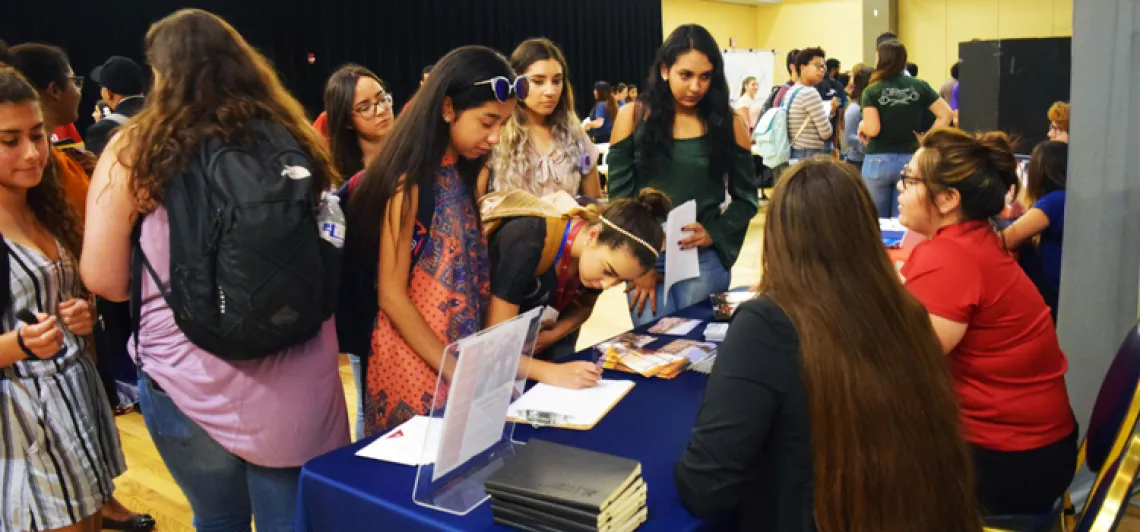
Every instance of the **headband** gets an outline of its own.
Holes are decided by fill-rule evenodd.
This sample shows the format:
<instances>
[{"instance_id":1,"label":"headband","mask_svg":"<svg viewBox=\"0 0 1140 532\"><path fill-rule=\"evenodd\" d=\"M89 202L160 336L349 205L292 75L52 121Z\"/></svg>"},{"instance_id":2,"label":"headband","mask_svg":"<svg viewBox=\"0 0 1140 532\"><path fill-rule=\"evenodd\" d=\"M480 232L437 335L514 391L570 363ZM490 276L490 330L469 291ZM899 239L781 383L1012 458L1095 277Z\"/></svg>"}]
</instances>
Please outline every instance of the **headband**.
<instances>
[{"instance_id":1,"label":"headband","mask_svg":"<svg viewBox=\"0 0 1140 532\"><path fill-rule=\"evenodd\" d=\"M652 252L655 257L659 256L659 251L644 240L636 236L624 229L618 226L603 216L599 215L599 219L606 225L647 248Z\"/></svg>"}]
</instances>

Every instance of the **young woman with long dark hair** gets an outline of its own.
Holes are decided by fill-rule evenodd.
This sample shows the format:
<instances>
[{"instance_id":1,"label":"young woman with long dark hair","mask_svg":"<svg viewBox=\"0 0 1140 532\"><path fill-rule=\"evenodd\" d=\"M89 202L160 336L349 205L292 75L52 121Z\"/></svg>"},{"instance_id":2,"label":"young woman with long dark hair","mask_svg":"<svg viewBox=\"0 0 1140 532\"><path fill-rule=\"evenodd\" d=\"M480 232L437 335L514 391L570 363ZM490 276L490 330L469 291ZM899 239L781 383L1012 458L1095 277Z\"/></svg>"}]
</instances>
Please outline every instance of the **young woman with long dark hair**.
<instances>
[{"instance_id":1,"label":"young woman with long dark hair","mask_svg":"<svg viewBox=\"0 0 1140 532\"><path fill-rule=\"evenodd\" d=\"M501 130L511 118L518 99L526 99L529 86L525 77L517 77L504 57L489 48L468 45L454 50L435 64L429 77L397 120L385 149L367 168L350 200L347 243L365 257L378 257L378 315L366 366L364 399L366 434L382 432L430 410L445 345L482 330L487 308L489 273L487 249L475 202L475 183L488 155L499 142Z\"/></svg>"},{"instance_id":2,"label":"young woman with long dark hair","mask_svg":"<svg viewBox=\"0 0 1140 532\"><path fill-rule=\"evenodd\" d=\"M314 457L348 443L349 435L343 390L339 375L334 320L327 320L314 338L264 358L238 362L223 360L187 339L154 276L166 286L171 274L171 226L167 208L186 209L185 205L169 204L167 191L178 183L205 178L186 168L201 155L205 143L217 140L244 145L258 141L255 125L268 124L291 137L310 162L311 202L338 180L322 138L308 122L301 105L286 90L268 61L225 21L203 10L181 10L153 24L144 38L147 62L153 67L155 82L145 107L107 147L93 176L81 269L89 288L108 299L121 302L131 297L132 227L142 217L138 244L155 271L141 279L140 318L134 355L139 367L140 406L150 434L168 470L188 498L198 529L247 529L252 516L258 530L292 530L300 465Z\"/></svg>"},{"instance_id":3,"label":"young woman with long dark hair","mask_svg":"<svg viewBox=\"0 0 1140 532\"><path fill-rule=\"evenodd\" d=\"M364 168L379 154L394 124L393 99L378 76L363 66L348 63L331 75L326 85L324 99L330 151L337 171L345 179L349 179Z\"/></svg>"},{"instance_id":4,"label":"young woman with long dark hair","mask_svg":"<svg viewBox=\"0 0 1140 532\"><path fill-rule=\"evenodd\" d=\"M527 99L519 104L502 132L500 142L493 152L488 169L482 172L479 179L479 198L488 191L525 190L539 197L562 191L574 196L582 195L599 199L602 195L597 168L598 151L583 130L574 109L574 93L569 80L568 65L560 49L551 40L539 38L526 40L516 48L510 58L511 67L530 81L531 89Z\"/></svg>"},{"instance_id":5,"label":"young woman with long dark hair","mask_svg":"<svg viewBox=\"0 0 1140 532\"><path fill-rule=\"evenodd\" d=\"M609 143L615 119L619 108L613 94L613 88L607 81L597 81L593 87L594 103L588 122L584 126L594 143Z\"/></svg>"},{"instance_id":6,"label":"young woman with long dark hair","mask_svg":"<svg viewBox=\"0 0 1140 532\"><path fill-rule=\"evenodd\" d=\"M395 122L392 98L377 75L361 65L348 64L341 67L330 76L324 92L325 111L323 115L333 163L339 174L346 180L358 180L357 176L380 153ZM340 348L349 358L357 391L357 411L354 434L357 439L363 436L363 414L361 353L366 353L366 340L353 341L371 332L375 311L375 298L367 297L371 312L361 312L360 284L354 281L363 277L365 286L373 286L375 279L375 260L360 260L353 249L345 249L343 271L338 302L337 326ZM346 209L350 198L347 190L356 186L356 182L347 184L341 204L342 210ZM365 272L356 268L370 270Z\"/></svg>"},{"instance_id":7,"label":"young woman with long dark hair","mask_svg":"<svg viewBox=\"0 0 1140 532\"><path fill-rule=\"evenodd\" d=\"M961 437L955 400L944 358L923 306L903 288L881 242L874 205L853 167L819 155L789 169L776 188L768 207L763 240L763 273L757 298L740 306L720 348L689 443L674 471L681 502L699 518L735 517L738 530L849 532L933 531L977 532L982 522L975 504L969 454Z\"/></svg>"},{"instance_id":8,"label":"young woman with long dark hair","mask_svg":"<svg viewBox=\"0 0 1140 532\"><path fill-rule=\"evenodd\" d=\"M905 73L907 65L907 49L901 42L891 39L878 44L876 66L861 101L862 121L858 127L858 135L865 145L865 153L862 176L875 201L879 217L892 218L899 216L897 205L898 193L896 189L902 169L907 165L918 146L916 132L921 131L924 114L928 109L936 118L933 127L948 126L953 116L949 106L928 83Z\"/></svg>"},{"instance_id":9,"label":"young woman with long dark hair","mask_svg":"<svg viewBox=\"0 0 1140 532\"><path fill-rule=\"evenodd\" d=\"M681 248L699 248L700 277L675 283L665 303L663 289L664 256L659 258L657 267L628 286L631 313L636 326L708 298L709 294L728 289L731 267L735 262L750 222L758 207L758 184L750 150L748 127L730 106L730 95L724 73L724 61L716 42L704 27L686 24L674 30L659 49L643 93L636 104L622 107L616 120L609 159L609 197L632 198L645 186L662 190L676 206L695 199L697 206L697 222L685 228L690 234L681 243ZM726 190L732 201L723 210Z\"/></svg>"},{"instance_id":10,"label":"young woman with long dark hair","mask_svg":"<svg viewBox=\"0 0 1140 532\"><path fill-rule=\"evenodd\" d=\"M72 124L77 118L83 80L82 76L75 76L66 53L55 46L36 43L25 43L8 50L0 40L0 62L14 66L37 91L48 134L61 125ZM97 356L96 365L107 399L116 413L130 411L127 407L122 406L115 376L117 366L127 363L126 346L128 311L125 304L116 304L96 297L97 324L93 336ZM69 206L76 212L82 222L85 213L89 184L88 170L93 168L96 159L94 155L76 148L61 149L50 147L55 177L62 189ZM103 528L144 531L155 527L155 521L151 515L133 513L112 496L101 510ZM130 375L133 366L124 369Z\"/></svg>"},{"instance_id":11,"label":"young woman with long dark hair","mask_svg":"<svg viewBox=\"0 0 1140 532\"><path fill-rule=\"evenodd\" d=\"M100 509L113 498L114 478L126 469L111 409L86 346L94 325L93 307L77 271L82 239L82 221L68 203L57 176L58 167L50 158L50 147L37 92L16 70L0 63L0 230L2 234L7 288L0 310L0 401L3 442L0 446L0 496L5 502L0 512L0 531L32 530L93 531L101 529ZM17 314L24 309L34 314L35 323L23 323Z\"/></svg>"},{"instance_id":12,"label":"young woman with long dark hair","mask_svg":"<svg viewBox=\"0 0 1140 532\"><path fill-rule=\"evenodd\" d=\"M993 225L1005 207L1006 192L1019 186L1016 159L1007 136L996 132L971 135L955 129L943 128L929 131L901 179L899 201L900 223L929 239L917 245L901 270L906 286L926 308L950 368L963 421L965 439L972 446L982 510L988 514L1040 514L1049 512L1072 480L1077 449L1077 428L1070 408L1065 379L1067 360L1060 348L1049 308L1032 282L1007 251Z\"/></svg>"},{"instance_id":13,"label":"young woman with long dark hair","mask_svg":"<svg viewBox=\"0 0 1140 532\"><path fill-rule=\"evenodd\" d=\"M1033 150L1027 171L1023 203L1029 208L1024 214L1002 231L1002 240L1008 250L1019 250L1019 263L1036 286L1049 306L1055 325L1057 320L1063 236L1064 232L1068 143L1050 139L1039 144Z\"/></svg>"}]
</instances>

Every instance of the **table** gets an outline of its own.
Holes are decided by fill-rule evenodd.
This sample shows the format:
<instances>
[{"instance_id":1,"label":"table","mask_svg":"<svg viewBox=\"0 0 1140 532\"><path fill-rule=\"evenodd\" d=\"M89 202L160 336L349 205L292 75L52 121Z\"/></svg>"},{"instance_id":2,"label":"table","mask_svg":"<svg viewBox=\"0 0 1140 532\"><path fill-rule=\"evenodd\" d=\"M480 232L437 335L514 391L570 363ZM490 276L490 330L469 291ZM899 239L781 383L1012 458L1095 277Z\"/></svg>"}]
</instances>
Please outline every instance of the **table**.
<instances>
[{"instance_id":1,"label":"table","mask_svg":"<svg viewBox=\"0 0 1140 532\"><path fill-rule=\"evenodd\" d=\"M713 525L694 518L681 504L673 481L673 467L689 438L708 377L688 370L672 380L643 378L638 375L609 371L607 378L635 380L636 385L590 432L549 428L537 429L519 424L515 431L515 440L525 442L533 437L586 449L604 452L639 460L648 486L649 520L638 530L651 531L699 530ZM296 527L298 531L401 530L489 531L510 529L494 524L489 503L485 503L465 516L457 516L417 506L411 498L417 468L356 457L354 453L374 438L369 438L313 459L303 467L300 478ZM707 301L678 312L675 316L706 320L712 320L712 306ZM704 326L699 326L685 338L703 340ZM574 356L583 359L593 356L592 347ZM677 338L662 336L662 344ZM650 326L643 326L634 332L645 332Z\"/></svg>"}]
</instances>

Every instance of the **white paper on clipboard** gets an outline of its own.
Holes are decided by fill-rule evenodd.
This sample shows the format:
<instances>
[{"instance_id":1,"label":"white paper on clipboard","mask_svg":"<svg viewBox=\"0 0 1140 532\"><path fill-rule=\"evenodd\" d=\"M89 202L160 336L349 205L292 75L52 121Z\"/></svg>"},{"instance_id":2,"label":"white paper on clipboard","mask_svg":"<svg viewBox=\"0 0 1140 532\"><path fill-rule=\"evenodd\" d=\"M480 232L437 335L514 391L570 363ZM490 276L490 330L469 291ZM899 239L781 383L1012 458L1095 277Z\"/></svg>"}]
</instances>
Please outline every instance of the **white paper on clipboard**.
<instances>
[{"instance_id":1,"label":"white paper on clipboard","mask_svg":"<svg viewBox=\"0 0 1140 532\"><path fill-rule=\"evenodd\" d=\"M671 287L677 282L700 276L698 252L697 248L681 249L678 242L691 235L691 231L683 231L682 228L690 224L696 223L696 216L697 212L695 200L690 200L675 208L669 213L666 223L666 246L664 292L664 299L661 304L666 305Z\"/></svg>"}]
</instances>

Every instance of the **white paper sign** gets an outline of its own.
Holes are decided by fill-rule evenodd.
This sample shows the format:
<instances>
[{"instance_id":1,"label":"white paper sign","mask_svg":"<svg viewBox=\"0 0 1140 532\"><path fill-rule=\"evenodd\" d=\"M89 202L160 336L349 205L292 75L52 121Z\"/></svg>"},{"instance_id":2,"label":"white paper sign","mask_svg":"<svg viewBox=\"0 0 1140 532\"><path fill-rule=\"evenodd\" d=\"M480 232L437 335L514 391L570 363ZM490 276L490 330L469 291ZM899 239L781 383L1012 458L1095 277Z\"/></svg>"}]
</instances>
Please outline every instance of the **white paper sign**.
<instances>
[{"instance_id":1,"label":"white paper sign","mask_svg":"<svg viewBox=\"0 0 1140 532\"><path fill-rule=\"evenodd\" d=\"M676 283L685 280L698 277L700 273L698 252L697 248L681 249L678 242L692 235L691 231L683 231L682 228L690 224L696 223L696 216L697 212L695 200L691 200L675 208L669 213L666 223L666 249L664 291L664 298L661 304L666 304L671 287Z\"/></svg>"},{"instance_id":2,"label":"white paper sign","mask_svg":"<svg viewBox=\"0 0 1140 532\"><path fill-rule=\"evenodd\" d=\"M416 416L409 420L357 451L356 455L361 457L412 466L432 463L436 456L440 431L436 428L430 432L436 437L428 442L429 425L438 425L442 420L438 418L430 418L426 416Z\"/></svg>"},{"instance_id":3,"label":"white paper sign","mask_svg":"<svg viewBox=\"0 0 1140 532\"><path fill-rule=\"evenodd\" d=\"M502 438L505 418L515 384L520 360L531 323L541 310L537 308L486 331L457 342L459 353L455 369L452 375L437 456L432 474L432 482L437 480L495 444Z\"/></svg>"}]
</instances>

